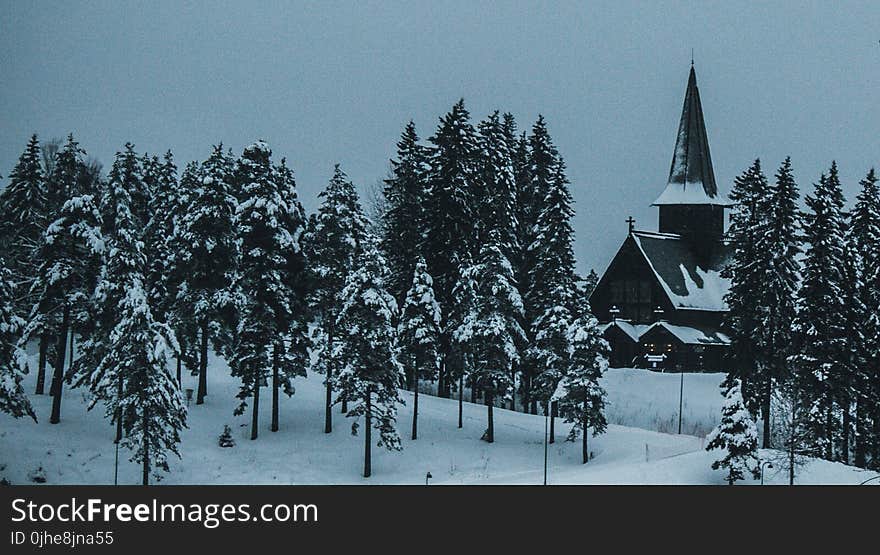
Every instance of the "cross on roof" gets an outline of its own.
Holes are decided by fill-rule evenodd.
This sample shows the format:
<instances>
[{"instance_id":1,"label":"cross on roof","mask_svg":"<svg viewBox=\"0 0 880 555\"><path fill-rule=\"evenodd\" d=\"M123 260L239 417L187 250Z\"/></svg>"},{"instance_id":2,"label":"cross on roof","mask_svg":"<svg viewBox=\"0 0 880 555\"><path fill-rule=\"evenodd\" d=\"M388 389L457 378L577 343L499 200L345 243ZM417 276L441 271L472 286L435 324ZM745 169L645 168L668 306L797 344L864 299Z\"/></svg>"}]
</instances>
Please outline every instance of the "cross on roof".
<instances>
[{"instance_id":1,"label":"cross on roof","mask_svg":"<svg viewBox=\"0 0 880 555\"><path fill-rule=\"evenodd\" d=\"M629 216L626 221L628 224L628 228L629 232L633 232L634 231L634 227L635 219L631 216Z\"/></svg>"}]
</instances>

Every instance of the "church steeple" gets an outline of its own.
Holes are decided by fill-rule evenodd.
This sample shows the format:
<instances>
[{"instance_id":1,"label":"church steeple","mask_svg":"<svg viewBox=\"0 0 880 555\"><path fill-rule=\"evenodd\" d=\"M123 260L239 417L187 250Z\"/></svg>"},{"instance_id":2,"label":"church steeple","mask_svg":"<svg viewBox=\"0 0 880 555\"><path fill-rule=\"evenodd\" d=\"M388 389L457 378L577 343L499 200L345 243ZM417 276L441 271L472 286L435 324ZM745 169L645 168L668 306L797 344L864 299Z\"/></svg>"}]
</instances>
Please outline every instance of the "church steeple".
<instances>
[{"instance_id":1,"label":"church steeple","mask_svg":"<svg viewBox=\"0 0 880 555\"><path fill-rule=\"evenodd\" d=\"M727 206L727 202L719 197L712 164L706 130L694 67L691 65L689 77L670 171L666 188L653 204L657 206L668 205L712 205Z\"/></svg>"}]
</instances>

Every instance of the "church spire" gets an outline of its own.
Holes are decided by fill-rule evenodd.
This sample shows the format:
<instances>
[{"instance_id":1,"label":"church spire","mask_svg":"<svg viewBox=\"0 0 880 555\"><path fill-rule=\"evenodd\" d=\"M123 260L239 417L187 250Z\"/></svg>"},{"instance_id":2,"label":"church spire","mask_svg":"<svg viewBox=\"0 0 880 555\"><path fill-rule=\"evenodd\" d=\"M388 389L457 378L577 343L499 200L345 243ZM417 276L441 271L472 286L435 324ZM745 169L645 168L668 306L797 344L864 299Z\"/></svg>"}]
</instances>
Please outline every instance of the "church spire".
<instances>
[{"instance_id":1,"label":"church spire","mask_svg":"<svg viewBox=\"0 0 880 555\"><path fill-rule=\"evenodd\" d=\"M711 160L708 141L694 67L692 64L690 71L678 133L669 176L666 188L653 204L658 205L727 205L726 201L719 197Z\"/></svg>"}]
</instances>

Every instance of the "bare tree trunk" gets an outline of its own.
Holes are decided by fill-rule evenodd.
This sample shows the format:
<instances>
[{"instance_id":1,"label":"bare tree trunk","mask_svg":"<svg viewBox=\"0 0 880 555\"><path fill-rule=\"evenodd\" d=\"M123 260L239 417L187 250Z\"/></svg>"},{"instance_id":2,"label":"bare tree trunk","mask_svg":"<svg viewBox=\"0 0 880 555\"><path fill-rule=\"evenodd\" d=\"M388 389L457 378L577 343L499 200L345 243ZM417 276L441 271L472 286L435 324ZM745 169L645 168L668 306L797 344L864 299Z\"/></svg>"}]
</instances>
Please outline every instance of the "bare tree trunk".
<instances>
[{"instance_id":1,"label":"bare tree trunk","mask_svg":"<svg viewBox=\"0 0 880 555\"><path fill-rule=\"evenodd\" d=\"M332 413L331 409L332 401L332 380L333 376L332 371L332 365L327 365L326 388L325 413L325 422L324 433L332 433Z\"/></svg>"},{"instance_id":2,"label":"bare tree trunk","mask_svg":"<svg viewBox=\"0 0 880 555\"><path fill-rule=\"evenodd\" d=\"M843 418L842 425L843 427L841 452L841 462L848 465L849 464L850 446L850 430L852 423L851 405L849 395L844 394L844 398L841 403L843 412Z\"/></svg>"},{"instance_id":3,"label":"bare tree trunk","mask_svg":"<svg viewBox=\"0 0 880 555\"><path fill-rule=\"evenodd\" d=\"M209 325L206 319L201 325L201 341L200 350L199 373L199 378L196 405L204 404L204 398L207 394L207 366Z\"/></svg>"},{"instance_id":4,"label":"bare tree trunk","mask_svg":"<svg viewBox=\"0 0 880 555\"><path fill-rule=\"evenodd\" d=\"M549 439L549 443L555 443L555 418L558 410L557 401L550 401L550 418Z\"/></svg>"},{"instance_id":5,"label":"bare tree trunk","mask_svg":"<svg viewBox=\"0 0 880 555\"><path fill-rule=\"evenodd\" d=\"M765 384L765 389L762 401L763 425L763 429L762 448L771 448L771 410L772 388L772 377L768 374Z\"/></svg>"},{"instance_id":6,"label":"bare tree trunk","mask_svg":"<svg viewBox=\"0 0 880 555\"><path fill-rule=\"evenodd\" d=\"M143 421L143 454L142 485L149 486L150 459L149 446L149 419L148 410L145 406L144 410Z\"/></svg>"},{"instance_id":7,"label":"bare tree trunk","mask_svg":"<svg viewBox=\"0 0 880 555\"><path fill-rule=\"evenodd\" d=\"M364 469L363 477L367 478L371 476L371 407L372 385L367 388L365 420L365 432L364 430L365 440Z\"/></svg>"},{"instance_id":8,"label":"bare tree trunk","mask_svg":"<svg viewBox=\"0 0 880 555\"><path fill-rule=\"evenodd\" d=\"M413 390L414 394L413 411L412 434L411 439L416 441L417 437L417 428L419 392L419 386L418 367L416 367L413 372Z\"/></svg>"},{"instance_id":9,"label":"bare tree trunk","mask_svg":"<svg viewBox=\"0 0 880 555\"><path fill-rule=\"evenodd\" d=\"M178 353L176 357L176 377L178 389L182 389L182 364L181 355Z\"/></svg>"},{"instance_id":10,"label":"bare tree trunk","mask_svg":"<svg viewBox=\"0 0 880 555\"><path fill-rule=\"evenodd\" d=\"M586 415L586 403L584 403L583 433L582 444L582 463L585 464L589 461L588 443L588 418Z\"/></svg>"},{"instance_id":11,"label":"bare tree trunk","mask_svg":"<svg viewBox=\"0 0 880 555\"><path fill-rule=\"evenodd\" d=\"M59 338L57 358L57 363L54 370L52 383L50 391L53 396L52 409L50 419L50 424L56 424L60 422L60 414L64 374L65 350L67 342L67 333L69 329L70 317L70 307L68 303L64 305L61 328L59 332Z\"/></svg>"},{"instance_id":12,"label":"bare tree trunk","mask_svg":"<svg viewBox=\"0 0 880 555\"><path fill-rule=\"evenodd\" d=\"M855 416L855 435L854 458L854 465L863 469L866 464L866 457L865 440L867 432L865 428L865 419L863 399L863 395L859 394L856 399Z\"/></svg>"},{"instance_id":13,"label":"bare tree trunk","mask_svg":"<svg viewBox=\"0 0 880 555\"><path fill-rule=\"evenodd\" d=\"M122 413L121 408L117 406L116 413L116 435L114 443L118 444L121 441L123 432ZM124 385L121 375L117 383L117 401L122 398Z\"/></svg>"},{"instance_id":14,"label":"bare tree trunk","mask_svg":"<svg viewBox=\"0 0 880 555\"><path fill-rule=\"evenodd\" d=\"M40 335L38 362L38 370L36 384L35 394L40 395L44 394L45 383L46 365L47 354L49 343L49 339L46 333Z\"/></svg>"},{"instance_id":15,"label":"bare tree trunk","mask_svg":"<svg viewBox=\"0 0 880 555\"><path fill-rule=\"evenodd\" d=\"M486 440L489 444L494 442L494 434L493 395L486 392L485 395L485 402L487 407L487 411L488 425L486 435Z\"/></svg>"},{"instance_id":16,"label":"bare tree trunk","mask_svg":"<svg viewBox=\"0 0 880 555\"><path fill-rule=\"evenodd\" d=\"M458 427L459 429L463 428L463 386L464 384L463 371L459 378L459 382L458 409Z\"/></svg>"},{"instance_id":17,"label":"bare tree trunk","mask_svg":"<svg viewBox=\"0 0 880 555\"><path fill-rule=\"evenodd\" d=\"M272 386L272 410L270 431L277 432L279 428L279 353L280 349L278 343L276 343L273 349L273 363Z\"/></svg>"},{"instance_id":18,"label":"bare tree trunk","mask_svg":"<svg viewBox=\"0 0 880 555\"><path fill-rule=\"evenodd\" d=\"M255 372L255 375L253 387L253 406L251 432L251 440L257 439L258 435L258 421L259 405L260 379L259 372Z\"/></svg>"}]
</instances>

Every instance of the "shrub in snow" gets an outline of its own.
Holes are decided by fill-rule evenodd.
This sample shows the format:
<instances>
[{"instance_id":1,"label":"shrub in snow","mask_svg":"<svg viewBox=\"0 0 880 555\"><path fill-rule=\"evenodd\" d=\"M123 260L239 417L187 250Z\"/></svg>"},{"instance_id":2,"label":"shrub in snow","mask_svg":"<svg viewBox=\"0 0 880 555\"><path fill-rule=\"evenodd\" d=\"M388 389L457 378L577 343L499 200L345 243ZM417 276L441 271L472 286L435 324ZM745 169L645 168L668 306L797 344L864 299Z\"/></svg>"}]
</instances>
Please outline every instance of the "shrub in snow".
<instances>
[{"instance_id":1,"label":"shrub in snow","mask_svg":"<svg viewBox=\"0 0 880 555\"><path fill-rule=\"evenodd\" d=\"M727 481L732 486L735 481L744 479L746 472L750 472L755 479L760 478L759 461L757 457L757 430L752 416L746 408L742 397L740 380L736 380L728 390L722 412L722 418L720 423L707 437L708 443L705 450L726 449L726 454L712 463L712 469L724 468L728 470Z\"/></svg>"},{"instance_id":2,"label":"shrub in snow","mask_svg":"<svg viewBox=\"0 0 880 555\"><path fill-rule=\"evenodd\" d=\"M235 442L232 436L230 427L228 425L224 425L223 433L219 436L218 443L221 448L230 448L235 446Z\"/></svg>"}]
</instances>

